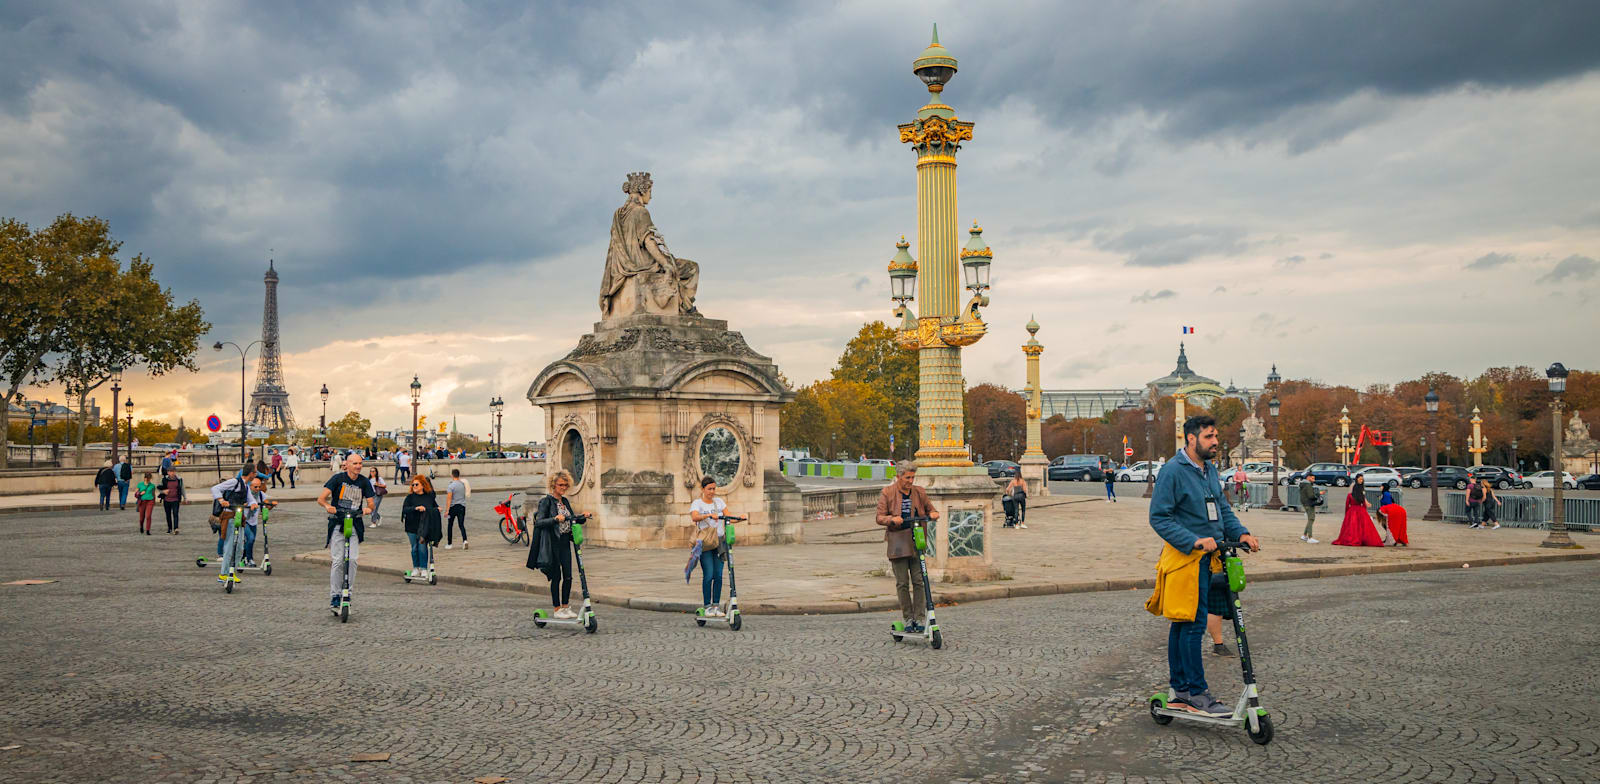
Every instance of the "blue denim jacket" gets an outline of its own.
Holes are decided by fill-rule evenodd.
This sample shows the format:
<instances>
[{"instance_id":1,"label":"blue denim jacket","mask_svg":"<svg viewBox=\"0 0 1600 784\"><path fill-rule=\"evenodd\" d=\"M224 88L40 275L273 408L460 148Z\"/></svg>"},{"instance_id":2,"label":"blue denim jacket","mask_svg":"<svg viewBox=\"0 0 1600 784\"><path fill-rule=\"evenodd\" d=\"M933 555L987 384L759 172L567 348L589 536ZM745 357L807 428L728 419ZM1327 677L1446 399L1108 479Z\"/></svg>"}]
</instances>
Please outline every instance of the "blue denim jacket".
<instances>
[{"instance_id":1,"label":"blue denim jacket","mask_svg":"<svg viewBox=\"0 0 1600 784\"><path fill-rule=\"evenodd\" d=\"M1150 525L1165 541L1184 554L1192 552L1196 539L1209 537L1221 540L1234 540L1249 533L1232 510L1222 486L1216 467L1207 462L1203 474L1184 450L1180 452L1157 473L1149 514ZM1205 504L1208 498L1213 499L1219 506L1219 521L1209 521Z\"/></svg>"}]
</instances>

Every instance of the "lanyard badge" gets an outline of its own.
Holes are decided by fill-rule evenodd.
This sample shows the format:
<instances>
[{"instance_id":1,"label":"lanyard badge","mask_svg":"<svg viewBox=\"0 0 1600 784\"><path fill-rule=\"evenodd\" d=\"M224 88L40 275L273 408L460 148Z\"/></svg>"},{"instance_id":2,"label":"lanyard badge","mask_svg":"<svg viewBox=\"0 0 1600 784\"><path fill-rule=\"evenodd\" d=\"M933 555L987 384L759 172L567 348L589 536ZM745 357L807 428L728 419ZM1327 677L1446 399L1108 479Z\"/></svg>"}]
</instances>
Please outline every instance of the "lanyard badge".
<instances>
[{"instance_id":1,"label":"lanyard badge","mask_svg":"<svg viewBox=\"0 0 1600 784\"><path fill-rule=\"evenodd\" d=\"M1213 522L1219 521L1219 509L1217 501L1214 497L1207 496L1205 500L1208 521Z\"/></svg>"}]
</instances>

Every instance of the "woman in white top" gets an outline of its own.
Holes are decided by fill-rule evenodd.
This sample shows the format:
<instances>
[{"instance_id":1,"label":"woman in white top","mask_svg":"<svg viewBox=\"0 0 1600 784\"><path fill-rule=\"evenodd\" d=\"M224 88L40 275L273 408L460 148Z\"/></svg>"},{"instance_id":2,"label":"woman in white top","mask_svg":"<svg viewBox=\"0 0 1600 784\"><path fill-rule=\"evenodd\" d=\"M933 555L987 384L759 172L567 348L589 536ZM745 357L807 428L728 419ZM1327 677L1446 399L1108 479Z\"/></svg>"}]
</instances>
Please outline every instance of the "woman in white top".
<instances>
[{"instance_id":1,"label":"woman in white top","mask_svg":"<svg viewBox=\"0 0 1600 784\"><path fill-rule=\"evenodd\" d=\"M696 529L696 535L709 528L715 530L719 546L708 549L703 548L698 561L702 572L702 591L706 617L719 617L725 614L719 607L722 587L722 562L720 545L724 529L724 522L719 518L724 515L735 516L728 513L726 501L716 495L717 484L713 478L706 476L701 479L700 496L691 502L689 515Z\"/></svg>"},{"instance_id":2,"label":"woman in white top","mask_svg":"<svg viewBox=\"0 0 1600 784\"><path fill-rule=\"evenodd\" d=\"M289 484L291 488L295 488L295 480L299 462L296 448L290 447L284 456L282 466L288 473Z\"/></svg>"},{"instance_id":3,"label":"woman in white top","mask_svg":"<svg viewBox=\"0 0 1600 784\"><path fill-rule=\"evenodd\" d=\"M377 527L380 522L379 508L387 491L387 487L378 469L375 465L370 471L369 481L373 488L374 494L374 502L370 519L373 527Z\"/></svg>"}]
</instances>

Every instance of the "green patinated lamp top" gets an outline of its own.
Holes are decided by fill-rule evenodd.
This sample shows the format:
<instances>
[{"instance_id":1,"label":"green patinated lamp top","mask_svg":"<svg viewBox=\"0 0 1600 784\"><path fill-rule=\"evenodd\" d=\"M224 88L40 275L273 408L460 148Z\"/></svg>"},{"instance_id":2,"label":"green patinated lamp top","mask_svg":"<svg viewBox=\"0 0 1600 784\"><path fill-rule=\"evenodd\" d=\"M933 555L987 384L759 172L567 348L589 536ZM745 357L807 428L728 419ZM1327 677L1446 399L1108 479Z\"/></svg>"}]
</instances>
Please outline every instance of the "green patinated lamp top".
<instances>
[{"instance_id":1,"label":"green patinated lamp top","mask_svg":"<svg viewBox=\"0 0 1600 784\"><path fill-rule=\"evenodd\" d=\"M982 228L975 222L969 231L971 238L966 246L960 253L961 258L975 257L992 258L992 252L982 236Z\"/></svg>"},{"instance_id":2,"label":"green patinated lamp top","mask_svg":"<svg viewBox=\"0 0 1600 784\"><path fill-rule=\"evenodd\" d=\"M914 61L913 71L916 72L928 67L943 66L956 70L958 61L939 41L936 24L934 23L931 42Z\"/></svg>"},{"instance_id":3,"label":"green patinated lamp top","mask_svg":"<svg viewBox=\"0 0 1600 784\"><path fill-rule=\"evenodd\" d=\"M1040 325L1030 315L1030 321L1025 325L1025 329L1029 332L1030 335L1034 335L1040 330Z\"/></svg>"},{"instance_id":4,"label":"green patinated lamp top","mask_svg":"<svg viewBox=\"0 0 1600 784\"><path fill-rule=\"evenodd\" d=\"M916 262L909 253L909 244L903 234L896 244L897 252L891 260L888 267L892 271L898 269L906 269L915 270L917 267Z\"/></svg>"}]
</instances>

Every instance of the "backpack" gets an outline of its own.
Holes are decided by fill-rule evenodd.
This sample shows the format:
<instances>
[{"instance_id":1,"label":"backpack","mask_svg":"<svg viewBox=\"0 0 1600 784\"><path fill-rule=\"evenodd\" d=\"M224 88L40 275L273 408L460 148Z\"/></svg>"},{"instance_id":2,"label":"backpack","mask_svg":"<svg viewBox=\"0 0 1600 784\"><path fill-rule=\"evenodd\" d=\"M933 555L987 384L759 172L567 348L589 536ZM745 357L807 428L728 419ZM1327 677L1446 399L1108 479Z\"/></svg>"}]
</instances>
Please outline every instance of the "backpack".
<instances>
[{"instance_id":1,"label":"backpack","mask_svg":"<svg viewBox=\"0 0 1600 784\"><path fill-rule=\"evenodd\" d=\"M119 477L123 481L130 481L132 477L131 465L127 462L121 463Z\"/></svg>"}]
</instances>

